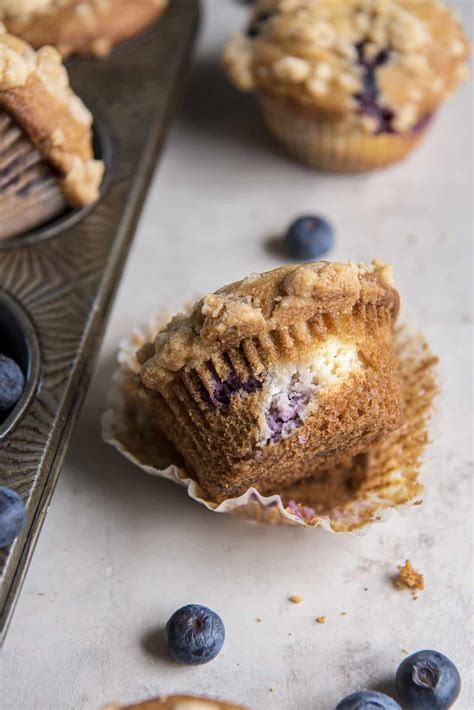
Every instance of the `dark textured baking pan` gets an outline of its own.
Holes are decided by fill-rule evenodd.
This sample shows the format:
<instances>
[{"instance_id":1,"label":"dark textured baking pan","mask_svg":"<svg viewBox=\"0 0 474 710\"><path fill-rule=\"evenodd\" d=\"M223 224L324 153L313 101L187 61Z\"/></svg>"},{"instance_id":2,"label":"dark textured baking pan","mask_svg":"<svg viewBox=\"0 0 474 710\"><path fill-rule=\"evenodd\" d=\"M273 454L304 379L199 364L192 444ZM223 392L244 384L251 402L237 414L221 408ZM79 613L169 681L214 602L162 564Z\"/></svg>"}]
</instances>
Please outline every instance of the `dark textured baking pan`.
<instances>
[{"instance_id":1,"label":"dark textured baking pan","mask_svg":"<svg viewBox=\"0 0 474 710\"><path fill-rule=\"evenodd\" d=\"M172 0L164 16L143 35L116 49L105 59L74 59L67 63L72 85L95 115L95 144L108 166L100 201L84 211L72 211L34 232L0 244L0 351L16 358L26 375L26 386L21 399L9 414L0 420L0 484L10 486L22 496L27 510L27 522L21 534L8 551L0 551L0 641L3 639L44 519L61 467L70 435L89 382L109 311L158 156L184 83L199 14L198 0Z\"/></svg>"}]
</instances>

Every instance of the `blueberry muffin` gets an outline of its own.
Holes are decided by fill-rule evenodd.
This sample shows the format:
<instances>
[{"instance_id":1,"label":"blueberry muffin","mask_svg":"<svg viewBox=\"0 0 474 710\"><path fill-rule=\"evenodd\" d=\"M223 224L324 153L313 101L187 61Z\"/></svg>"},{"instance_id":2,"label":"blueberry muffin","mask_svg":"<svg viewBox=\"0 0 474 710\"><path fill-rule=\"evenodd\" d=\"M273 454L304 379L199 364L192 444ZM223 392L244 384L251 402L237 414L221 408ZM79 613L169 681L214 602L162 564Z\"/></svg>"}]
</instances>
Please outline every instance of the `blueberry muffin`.
<instances>
[{"instance_id":1,"label":"blueberry muffin","mask_svg":"<svg viewBox=\"0 0 474 710\"><path fill-rule=\"evenodd\" d=\"M167 698L158 698L134 705L120 706L116 705L108 706L103 710L245 710L244 707L217 700L212 700L207 698L192 696L175 695Z\"/></svg>"},{"instance_id":2,"label":"blueberry muffin","mask_svg":"<svg viewBox=\"0 0 474 710\"><path fill-rule=\"evenodd\" d=\"M11 33L20 36L37 49L45 45L54 45L64 57L73 54L106 55L112 47L142 32L158 18L167 6L169 0L0 0L0 19Z\"/></svg>"},{"instance_id":3,"label":"blueberry muffin","mask_svg":"<svg viewBox=\"0 0 474 710\"><path fill-rule=\"evenodd\" d=\"M231 80L240 90L256 92L266 125L279 142L293 157L314 167L341 172L359 172L385 166L404 157L422 138L439 106L467 75L469 44L455 15L439 0L260 0L256 5L246 31L231 40L224 55L224 65Z\"/></svg>"},{"instance_id":4,"label":"blueberry muffin","mask_svg":"<svg viewBox=\"0 0 474 710\"><path fill-rule=\"evenodd\" d=\"M127 401L175 446L184 459L187 472L197 480L210 500L217 502L240 495L253 486L263 493L349 462L378 437L398 427L402 420L399 376L393 350L394 325L399 311L399 296L392 283L390 268L377 262L371 265L316 262L300 266L287 266L262 274L256 274L204 297L186 314L179 314L138 352L139 373L128 373L123 384Z\"/></svg>"},{"instance_id":5,"label":"blueberry muffin","mask_svg":"<svg viewBox=\"0 0 474 710\"><path fill-rule=\"evenodd\" d=\"M92 144L92 115L70 88L67 74L58 51L51 47L44 47L36 51L22 40L6 33L0 23L0 240L12 237L40 225L62 212L67 206L80 208L97 200L104 170L103 162L94 159Z\"/></svg>"}]
</instances>

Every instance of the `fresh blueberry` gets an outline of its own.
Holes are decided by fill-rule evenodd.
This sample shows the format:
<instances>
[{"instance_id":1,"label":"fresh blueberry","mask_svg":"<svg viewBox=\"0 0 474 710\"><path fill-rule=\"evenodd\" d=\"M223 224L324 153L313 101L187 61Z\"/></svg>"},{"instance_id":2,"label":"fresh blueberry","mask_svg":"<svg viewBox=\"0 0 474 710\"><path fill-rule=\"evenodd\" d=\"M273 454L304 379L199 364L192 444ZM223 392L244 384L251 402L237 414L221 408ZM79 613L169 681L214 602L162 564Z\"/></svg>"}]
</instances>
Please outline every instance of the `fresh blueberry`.
<instances>
[{"instance_id":1,"label":"fresh blueberry","mask_svg":"<svg viewBox=\"0 0 474 710\"><path fill-rule=\"evenodd\" d=\"M191 665L197 665L206 663L214 659L220 652L224 643L225 635L224 625L220 617L210 609L204 606L196 604L189 604L179 609L170 617L165 630L165 637L169 651L173 658L180 663Z\"/></svg>"},{"instance_id":2,"label":"fresh blueberry","mask_svg":"<svg viewBox=\"0 0 474 710\"><path fill-rule=\"evenodd\" d=\"M0 487L0 549L9 546L15 539L23 527L25 520L25 510L24 505L20 497L12 490L7 487Z\"/></svg>"},{"instance_id":3,"label":"fresh blueberry","mask_svg":"<svg viewBox=\"0 0 474 710\"><path fill-rule=\"evenodd\" d=\"M461 681L460 675L456 667L451 660L441 653L430 650L423 650L413 654L405 659L400 665L396 674L396 689L404 707L408 710L445 710L453 705L460 693Z\"/></svg>"},{"instance_id":4,"label":"fresh blueberry","mask_svg":"<svg viewBox=\"0 0 474 710\"><path fill-rule=\"evenodd\" d=\"M291 255L300 259L317 259L327 253L333 245L334 241L334 232L332 226L324 219L317 216L309 215L296 219L290 226L286 234L285 239L288 250Z\"/></svg>"},{"instance_id":5,"label":"fresh blueberry","mask_svg":"<svg viewBox=\"0 0 474 710\"><path fill-rule=\"evenodd\" d=\"M399 704L394 700L388 696L382 693L373 691L359 691L348 696L337 705L336 710L401 710Z\"/></svg>"},{"instance_id":6,"label":"fresh blueberry","mask_svg":"<svg viewBox=\"0 0 474 710\"><path fill-rule=\"evenodd\" d=\"M0 354L0 412L11 408L18 400L22 393L24 385L24 376L19 366L10 358L4 355Z\"/></svg>"}]
</instances>

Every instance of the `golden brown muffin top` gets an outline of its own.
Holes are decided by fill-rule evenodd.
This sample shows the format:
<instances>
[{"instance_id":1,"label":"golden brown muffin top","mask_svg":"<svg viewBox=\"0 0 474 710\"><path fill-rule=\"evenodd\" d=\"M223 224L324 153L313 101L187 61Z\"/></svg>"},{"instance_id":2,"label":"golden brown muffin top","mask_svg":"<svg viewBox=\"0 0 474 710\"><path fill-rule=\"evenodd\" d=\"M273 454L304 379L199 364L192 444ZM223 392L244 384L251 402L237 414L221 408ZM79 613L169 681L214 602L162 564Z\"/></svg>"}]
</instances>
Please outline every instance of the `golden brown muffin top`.
<instances>
[{"instance_id":1,"label":"golden brown muffin top","mask_svg":"<svg viewBox=\"0 0 474 710\"><path fill-rule=\"evenodd\" d=\"M92 146L92 116L81 100L71 89L67 72L62 63L61 56L54 48L46 46L36 51L24 41L6 32L0 22L0 106L17 122L46 161L58 171L61 187L69 203L75 206L87 204L97 199L104 170L103 162L94 160Z\"/></svg>"},{"instance_id":2,"label":"golden brown muffin top","mask_svg":"<svg viewBox=\"0 0 474 710\"><path fill-rule=\"evenodd\" d=\"M2 0L0 11L0 19L15 17L28 17L36 13L40 13L51 12L58 8L73 1L71 0Z\"/></svg>"},{"instance_id":3,"label":"golden brown muffin top","mask_svg":"<svg viewBox=\"0 0 474 710\"><path fill-rule=\"evenodd\" d=\"M332 118L359 115L361 126L370 132L379 130L379 111L385 111L390 118L390 130L400 132L412 129L421 121L427 118L467 75L467 62L470 46L454 13L439 0L258 0L246 32L233 37L224 53L224 64L231 79L243 91L256 91L292 99L304 105L313 106Z\"/></svg>"},{"instance_id":4,"label":"golden brown muffin top","mask_svg":"<svg viewBox=\"0 0 474 710\"><path fill-rule=\"evenodd\" d=\"M205 296L193 306L188 314L177 314L157 336L155 342L142 347L137 356L142 367L141 378L146 386L155 389L172 378L174 373L186 366L206 361L216 352L239 345L245 338L260 336L304 322L320 313L335 314L350 313L355 304L371 304L391 307L395 316L398 312L399 298L392 281L391 268L375 260L372 265L349 263L314 262L303 265L282 267L262 274L257 273Z\"/></svg>"},{"instance_id":5,"label":"golden brown muffin top","mask_svg":"<svg viewBox=\"0 0 474 710\"><path fill-rule=\"evenodd\" d=\"M103 710L246 710L243 707L221 701L208 699L200 697L183 696L179 695L166 698L150 700L140 704L129 706L120 706L116 705L108 706Z\"/></svg>"},{"instance_id":6,"label":"golden brown muffin top","mask_svg":"<svg viewBox=\"0 0 474 710\"><path fill-rule=\"evenodd\" d=\"M167 5L168 0L0 0L0 19L11 33L24 39L37 49L45 45L54 45L64 58L72 54L104 56L116 45L138 34L156 20Z\"/></svg>"}]
</instances>

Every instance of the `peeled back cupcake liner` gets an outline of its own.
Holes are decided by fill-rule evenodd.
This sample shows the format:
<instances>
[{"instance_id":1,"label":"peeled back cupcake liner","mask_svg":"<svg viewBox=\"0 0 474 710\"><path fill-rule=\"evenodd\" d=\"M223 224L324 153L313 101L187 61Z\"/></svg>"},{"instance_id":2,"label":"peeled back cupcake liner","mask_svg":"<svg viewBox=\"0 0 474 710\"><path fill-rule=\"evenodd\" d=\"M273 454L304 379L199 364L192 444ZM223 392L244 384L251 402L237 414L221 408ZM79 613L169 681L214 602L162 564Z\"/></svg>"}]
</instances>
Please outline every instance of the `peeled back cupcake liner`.
<instances>
[{"instance_id":1,"label":"peeled back cupcake liner","mask_svg":"<svg viewBox=\"0 0 474 710\"><path fill-rule=\"evenodd\" d=\"M39 152L12 119L0 109L0 240L10 238L47 222L64 211L67 205L64 195L58 183L57 175L53 171L43 160Z\"/></svg>"},{"instance_id":2,"label":"peeled back cupcake liner","mask_svg":"<svg viewBox=\"0 0 474 710\"><path fill-rule=\"evenodd\" d=\"M152 475L168 479L184 487L191 498L210 510L268 524L319 528L334 532L356 532L372 522L385 520L393 510L420 504L423 487L419 480L423 454L429 441L428 426L433 401L437 392L436 359L422 335L403 327L398 329L396 337L396 352L400 375L405 418L400 428L382 437L350 463L322 476L308 478L264 496L253 486L242 495L217 503L209 499L197 481L190 477L180 456L174 448L124 396L123 383L132 373L138 373L140 368L135 355L140 346L151 341L168 321L157 315L146 326L135 328L130 337L120 343L118 358L120 365L114 374L108 398L108 408L102 418L102 438L138 467Z\"/></svg>"},{"instance_id":3,"label":"peeled back cupcake liner","mask_svg":"<svg viewBox=\"0 0 474 710\"><path fill-rule=\"evenodd\" d=\"M333 120L320 118L309 108L298 104L293 100L261 94L258 99L265 125L276 140L291 157L316 169L346 174L351 173L360 173L386 167L405 158L419 143L426 132L429 122L425 121L415 130L405 133L368 133L356 127L352 129Z\"/></svg>"}]
</instances>

